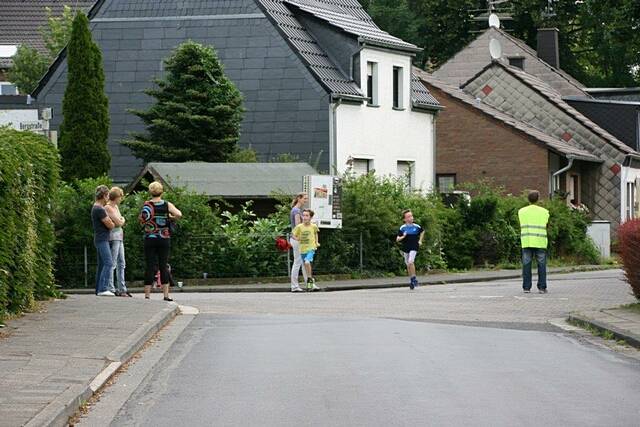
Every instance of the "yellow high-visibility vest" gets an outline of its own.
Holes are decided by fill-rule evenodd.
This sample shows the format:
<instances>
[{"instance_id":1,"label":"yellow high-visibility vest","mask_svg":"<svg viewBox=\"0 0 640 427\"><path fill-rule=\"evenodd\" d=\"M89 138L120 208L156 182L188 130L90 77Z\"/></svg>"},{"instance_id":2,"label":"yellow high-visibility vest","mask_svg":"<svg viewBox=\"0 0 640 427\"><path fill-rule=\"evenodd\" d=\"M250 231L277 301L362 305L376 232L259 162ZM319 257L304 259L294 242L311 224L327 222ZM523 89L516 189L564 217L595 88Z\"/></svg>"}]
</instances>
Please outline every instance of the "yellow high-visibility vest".
<instances>
[{"instance_id":1,"label":"yellow high-visibility vest","mask_svg":"<svg viewBox=\"0 0 640 427\"><path fill-rule=\"evenodd\" d=\"M521 248L541 248L546 249L548 244L547 235L547 225L549 217L549 211L546 209L534 204L520 209L518 213L521 231Z\"/></svg>"}]
</instances>

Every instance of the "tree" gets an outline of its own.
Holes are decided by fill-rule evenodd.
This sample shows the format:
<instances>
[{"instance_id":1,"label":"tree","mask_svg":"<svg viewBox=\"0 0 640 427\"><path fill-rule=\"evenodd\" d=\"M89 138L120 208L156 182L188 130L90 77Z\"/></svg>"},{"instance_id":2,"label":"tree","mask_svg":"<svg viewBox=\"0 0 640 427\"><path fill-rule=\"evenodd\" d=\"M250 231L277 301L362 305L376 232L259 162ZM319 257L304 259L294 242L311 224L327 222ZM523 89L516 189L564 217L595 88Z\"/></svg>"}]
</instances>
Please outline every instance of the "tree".
<instances>
[{"instance_id":1,"label":"tree","mask_svg":"<svg viewBox=\"0 0 640 427\"><path fill-rule=\"evenodd\" d=\"M20 93L30 93L35 87L40 79L46 71L49 64L48 60L35 49L26 45L20 45L16 53L13 58L13 64L8 73L8 80L16 85Z\"/></svg>"},{"instance_id":2,"label":"tree","mask_svg":"<svg viewBox=\"0 0 640 427\"><path fill-rule=\"evenodd\" d=\"M133 139L124 142L136 156L147 161L174 161L178 162L194 160L214 162L228 161L237 148L243 111L241 94L235 86L226 76L213 48L191 41L187 41L176 48L172 55L165 60L166 75L164 79L156 79L157 88L144 90L146 94L156 99L156 103L147 111L131 110L130 112L140 117L147 126L147 133L132 134Z\"/></svg>"},{"instance_id":3,"label":"tree","mask_svg":"<svg viewBox=\"0 0 640 427\"><path fill-rule=\"evenodd\" d=\"M29 93L34 89L41 78L47 70L48 66L53 62L59 53L67 45L71 32L71 28L73 20L73 11L70 7L65 5L61 17L54 16L51 8L46 7L47 15L47 26L41 29L41 34L48 52L48 56L44 55L34 48L27 45L20 45L16 53L13 58L13 65L9 72L8 79L16 85L21 93Z\"/></svg>"},{"instance_id":4,"label":"tree","mask_svg":"<svg viewBox=\"0 0 640 427\"><path fill-rule=\"evenodd\" d=\"M107 146L109 126L108 101L104 91L104 73L102 65L102 55L100 49L92 40L87 17L80 11L74 19L71 36L67 49L67 62L68 66L67 83L62 105L63 119L60 129L60 151L62 158L63 171L62 176L66 180L103 176L109 172L111 159Z\"/></svg>"}]
</instances>

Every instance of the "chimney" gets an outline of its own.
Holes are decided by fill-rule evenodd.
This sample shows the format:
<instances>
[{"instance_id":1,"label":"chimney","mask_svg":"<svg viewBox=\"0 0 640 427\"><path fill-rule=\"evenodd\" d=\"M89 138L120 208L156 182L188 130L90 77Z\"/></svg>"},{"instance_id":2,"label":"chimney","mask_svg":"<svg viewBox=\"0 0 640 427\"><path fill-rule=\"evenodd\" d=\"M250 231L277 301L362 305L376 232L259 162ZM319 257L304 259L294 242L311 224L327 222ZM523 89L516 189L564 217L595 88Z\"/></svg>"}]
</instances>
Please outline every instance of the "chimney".
<instances>
[{"instance_id":1,"label":"chimney","mask_svg":"<svg viewBox=\"0 0 640 427\"><path fill-rule=\"evenodd\" d=\"M537 54L539 58L555 68L560 68L559 59L559 47L558 36L559 30L556 28L544 28L538 29L537 38Z\"/></svg>"}]
</instances>

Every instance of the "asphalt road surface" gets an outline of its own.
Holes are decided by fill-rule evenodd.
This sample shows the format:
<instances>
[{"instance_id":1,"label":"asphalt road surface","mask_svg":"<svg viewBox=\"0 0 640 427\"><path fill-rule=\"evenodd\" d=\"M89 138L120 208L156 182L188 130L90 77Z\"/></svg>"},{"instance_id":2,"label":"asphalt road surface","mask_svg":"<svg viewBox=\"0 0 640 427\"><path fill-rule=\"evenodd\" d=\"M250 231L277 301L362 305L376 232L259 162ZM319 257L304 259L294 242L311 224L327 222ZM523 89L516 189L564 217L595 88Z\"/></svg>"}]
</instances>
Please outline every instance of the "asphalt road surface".
<instances>
[{"instance_id":1,"label":"asphalt road surface","mask_svg":"<svg viewBox=\"0 0 640 427\"><path fill-rule=\"evenodd\" d=\"M640 365L638 360L596 345L549 325L548 320L566 315L567 311L613 306L632 301L618 271L553 276L547 295L522 295L518 281L424 287L413 292L403 289L305 294L201 294L175 295L180 303L198 307L202 311L183 332L118 413L111 425L175 426L636 426L640 417Z\"/></svg>"}]
</instances>

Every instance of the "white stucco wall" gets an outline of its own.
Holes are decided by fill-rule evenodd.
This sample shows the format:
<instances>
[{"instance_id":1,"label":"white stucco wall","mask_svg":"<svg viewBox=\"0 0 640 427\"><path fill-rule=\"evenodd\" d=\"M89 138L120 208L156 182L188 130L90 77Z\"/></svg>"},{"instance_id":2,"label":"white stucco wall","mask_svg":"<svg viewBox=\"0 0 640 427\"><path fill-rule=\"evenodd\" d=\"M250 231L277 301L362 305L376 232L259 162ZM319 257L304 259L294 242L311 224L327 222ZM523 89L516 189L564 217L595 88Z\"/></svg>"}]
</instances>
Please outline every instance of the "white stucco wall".
<instances>
[{"instance_id":1,"label":"white stucco wall","mask_svg":"<svg viewBox=\"0 0 640 427\"><path fill-rule=\"evenodd\" d=\"M335 152L331 156L339 173L346 172L348 157L366 159L370 159L377 174L384 175L397 175L397 161L414 161L414 185L425 190L431 189L434 185L435 172L434 157L434 121L435 115L423 112L412 111L410 95L411 60L409 56L399 55L384 51L366 48L362 50L360 63L363 92L366 92L367 70L367 62L376 62L378 66L378 106L374 107L363 104L340 104L335 107L335 132L337 136L332 148ZM403 110L393 110L393 66L403 67Z\"/></svg>"}]
</instances>

